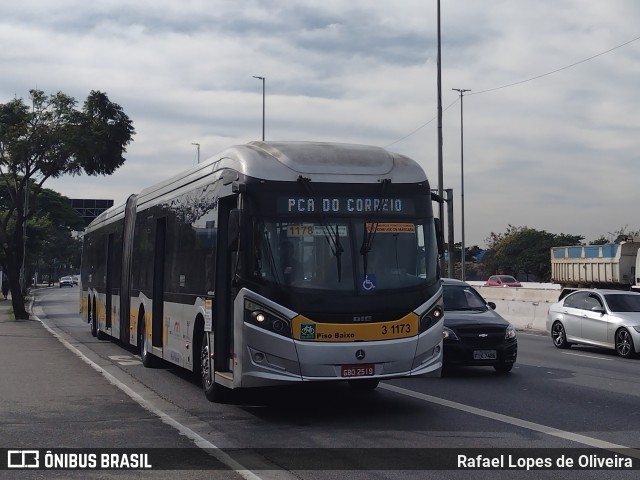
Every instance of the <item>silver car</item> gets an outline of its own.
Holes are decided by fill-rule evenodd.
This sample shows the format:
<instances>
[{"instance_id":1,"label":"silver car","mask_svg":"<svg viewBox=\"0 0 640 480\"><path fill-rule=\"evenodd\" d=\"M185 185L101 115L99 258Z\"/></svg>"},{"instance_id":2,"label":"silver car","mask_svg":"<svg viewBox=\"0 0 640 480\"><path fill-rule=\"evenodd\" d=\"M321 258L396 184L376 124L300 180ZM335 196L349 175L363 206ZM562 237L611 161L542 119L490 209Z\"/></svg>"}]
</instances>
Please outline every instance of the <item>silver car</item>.
<instances>
[{"instance_id":1,"label":"silver car","mask_svg":"<svg viewBox=\"0 0 640 480\"><path fill-rule=\"evenodd\" d=\"M620 357L629 358L640 352L640 293L616 290L577 290L556 303L550 306L546 326L556 348L568 348L573 344L583 344L614 349Z\"/></svg>"}]
</instances>

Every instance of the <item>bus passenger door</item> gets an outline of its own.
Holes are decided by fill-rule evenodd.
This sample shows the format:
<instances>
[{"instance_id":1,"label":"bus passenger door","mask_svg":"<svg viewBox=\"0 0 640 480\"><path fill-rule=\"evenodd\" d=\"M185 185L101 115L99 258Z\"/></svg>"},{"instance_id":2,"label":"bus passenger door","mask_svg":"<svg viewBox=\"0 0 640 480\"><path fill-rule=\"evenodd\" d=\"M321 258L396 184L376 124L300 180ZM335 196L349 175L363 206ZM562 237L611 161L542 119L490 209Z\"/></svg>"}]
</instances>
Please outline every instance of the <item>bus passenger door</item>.
<instances>
[{"instance_id":1,"label":"bus passenger door","mask_svg":"<svg viewBox=\"0 0 640 480\"><path fill-rule=\"evenodd\" d=\"M107 241L106 264L106 289L105 293L106 323L106 330L112 330L112 318L113 274L113 261L114 251L113 253L114 245L114 233L108 235Z\"/></svg>"},{"instance_id":2,"label":"bus passenger door","mask_svg":"<svg viewBox=\"0 0 640 480\"><path fill-rule=\"evenodd\" d=\"M230 196L219 200L217 246L216 250L215 295L213 316L214 348L214 371L222 372L230 370L230 361L232 357L233 333L233 301L232 294L233 260L238 252L231 251L228 244L229 236L229 223L230 211L237 206L237 196Z\"/></svg>"},{"instance_id":3,"label":"bus passenger door","mask_svg":"<svg viewBox=\"0 0 640 480\"><path fill-rule=\"evenodd\" d=\"M161 348L163 345L163 304L164 282L165 250L167 218L163 217L156 220L156 229L154 255L153 288L152 307L152 346Z\"/></svg>"},{"instance_id":4,"label":"bus passenger door","mask_svg":"<svg viewBox=\"0 0 640 480\"><path fill-rule=\"evenodd\" d=\"M130 328L131 322L130 316L131 314L131 278L132 258L133 240L136 212L136 195L131 195L127 200L125 214L124 227L122 235L122 263L119 295L120 293L120 340L126 345L132 345Z\"/></svg>"}]
</instances>

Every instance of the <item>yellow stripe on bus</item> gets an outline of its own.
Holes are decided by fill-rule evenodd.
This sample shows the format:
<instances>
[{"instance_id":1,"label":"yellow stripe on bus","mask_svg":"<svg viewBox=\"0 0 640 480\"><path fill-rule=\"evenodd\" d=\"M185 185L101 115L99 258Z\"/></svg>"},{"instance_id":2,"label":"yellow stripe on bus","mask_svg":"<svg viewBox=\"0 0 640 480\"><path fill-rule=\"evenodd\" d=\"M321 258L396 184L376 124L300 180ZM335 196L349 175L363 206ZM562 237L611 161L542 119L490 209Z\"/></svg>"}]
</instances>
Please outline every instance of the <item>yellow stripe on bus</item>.
<instances>
[{"instance_id":1,"label":"yellow stripe on bus","mask_svg":"<svg viewBox=\"0 0 640 480\"><path fill-rule=\"evenodd\" d=\"M301 315L292 318L292 333L294 339L305 341L328 342L372 341L405 338L416 336L419 332L419 317L413 312L400 319L392 321L373 323L353 323L349 324L321 323L311 320Z\"/></svg>"}]
</instances>

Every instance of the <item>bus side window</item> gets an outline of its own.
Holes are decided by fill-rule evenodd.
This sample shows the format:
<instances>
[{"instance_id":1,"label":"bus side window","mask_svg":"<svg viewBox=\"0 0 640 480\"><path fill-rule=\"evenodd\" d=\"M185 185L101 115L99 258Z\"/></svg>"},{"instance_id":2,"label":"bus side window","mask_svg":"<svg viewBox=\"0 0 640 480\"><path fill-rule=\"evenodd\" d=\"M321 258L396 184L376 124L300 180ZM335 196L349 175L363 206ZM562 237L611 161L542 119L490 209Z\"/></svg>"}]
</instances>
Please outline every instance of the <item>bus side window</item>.
<instances>
[{"instance_id":1,"label":"bus side window","mask_svg":"<svg viewBox=\"0 0 640 480\"><path fill-rule=\"evenodd\" d=\"M240 226L240 210L235 208L229 212L228 229L228 251L238 251L239 245L241 227Z\"/></svg>"}]
</instances>

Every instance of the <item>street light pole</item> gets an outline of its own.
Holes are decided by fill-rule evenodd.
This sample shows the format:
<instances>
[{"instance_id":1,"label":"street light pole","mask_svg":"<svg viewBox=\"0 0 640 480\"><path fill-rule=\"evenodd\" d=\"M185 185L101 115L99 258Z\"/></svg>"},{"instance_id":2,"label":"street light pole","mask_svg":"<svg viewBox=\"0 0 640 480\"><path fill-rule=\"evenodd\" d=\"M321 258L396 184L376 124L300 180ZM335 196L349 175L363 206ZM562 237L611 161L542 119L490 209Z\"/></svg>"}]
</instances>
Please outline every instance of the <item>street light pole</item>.
<instances>
[{"instance_id":1,"label":"street light pole","mask_svg":"<svg viewBox=\"0 0 640 480\"><path fill-rule=\"evenodd\" d=\"M440 13L440 0L437 3L437 98L438 106L437 104L438 115L437 113L438 123L437 129L438 135L438 196L443 200L443 154L442 117L443 113L442 106L442 93L441 89L442 85L441 76L441 36ZM439 216L441 224L444 225L444 207L443 202L439 202ZM444 254L440 260L440 271L444 274L445 263ZM452 252L449 252L449 262L451 262Z\"/></svg>"},{"instance_id":2,"label":"street light pole","mask_svg":"<svg viewBox=\"0 0 640 480\"><path fill-rule=\"evenodd\" d=\"M465 244L465 225L464 202L464 168L463 127L463 97L465 92L472 91L468 89L453 88L452 90L458 91L460 95L460 120L461 126L460 130L461 138L460 142L461 146L461 280L465 282L465 263L466 259Z\"/></svg>"},{"instance_id":3,"label":"street light pole","mask_svg":"<svg viewBox=\"0 0 640 480\"><path fill-rule=\"evenodd\" d=\"M262 98L263 96L263 103L262 101L263 106L262 119L262 141L265 141L265 77L261 76L254 76L252 77L262 81L263 93Z\"/></svg>"},{"instance_id":4,"label":"street light pole","mask_svg":"<svg viewBox=\"0 0 640 480\"><path fill-rule=\"evenodd\" d=\"M200 144L198 143L193 143L191 144L197 147L197 162L199 165L200 159Z\"/></svg>"}]
</instances>

